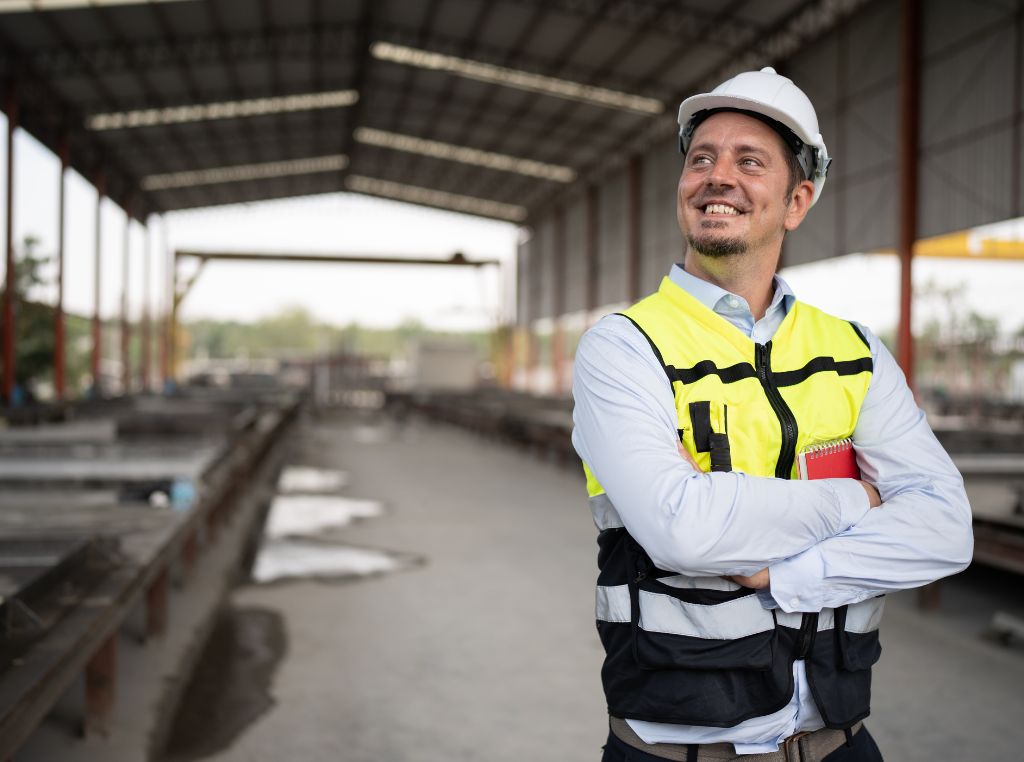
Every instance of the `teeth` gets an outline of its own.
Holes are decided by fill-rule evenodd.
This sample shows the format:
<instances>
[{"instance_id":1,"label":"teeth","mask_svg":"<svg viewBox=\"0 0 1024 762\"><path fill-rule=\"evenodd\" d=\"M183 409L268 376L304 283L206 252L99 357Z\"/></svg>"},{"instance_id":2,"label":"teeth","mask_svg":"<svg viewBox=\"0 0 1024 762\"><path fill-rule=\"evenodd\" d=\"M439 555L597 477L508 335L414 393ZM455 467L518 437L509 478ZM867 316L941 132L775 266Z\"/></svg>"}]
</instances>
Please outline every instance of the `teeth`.
<instances>
[{"instance_id":1,"label":"teeth","mask_svg":"<svg viewBox=\"0 0 1024 762\"><path fill-rule=\"evenodd\" d=\"M705 210L705 214L722 214L737 215L740 213L734 207L724 204L709 204Z\"/></svg>"}]
</instances>

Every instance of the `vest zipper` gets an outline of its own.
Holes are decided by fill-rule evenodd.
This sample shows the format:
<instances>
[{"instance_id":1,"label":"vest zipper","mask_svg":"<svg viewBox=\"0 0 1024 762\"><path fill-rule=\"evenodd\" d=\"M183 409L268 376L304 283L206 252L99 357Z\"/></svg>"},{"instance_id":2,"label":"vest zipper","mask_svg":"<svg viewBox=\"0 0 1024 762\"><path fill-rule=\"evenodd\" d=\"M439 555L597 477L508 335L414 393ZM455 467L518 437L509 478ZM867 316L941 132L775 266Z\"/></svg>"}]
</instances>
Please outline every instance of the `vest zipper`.
<instances>
[{"instance_id":1,"label":"vest zipper","mask_svg":"<svg viewBox=\"0 0 1024 762\"><path fill-rule=\"evenodd\" d=\"M775 473L776 477L789 479L793 468L797 438L797 425L795 417L781 395L772 377L770 362L771 340L765 344L756 344L755 361L755 371L767 398L780 423L781 431L781 446Z\"/></svg>"},{"instance_id":2,"label":"vest zipper","mask_svg":"<svg viewBox=\"0 0 1024 762\"><path fill-rule=\"evenodd\" d=\"M804 613L801 620L801 628L796 650L796 659L805 659L809 653L818 624L818 613Z\"/></svg>"}]
</instances>

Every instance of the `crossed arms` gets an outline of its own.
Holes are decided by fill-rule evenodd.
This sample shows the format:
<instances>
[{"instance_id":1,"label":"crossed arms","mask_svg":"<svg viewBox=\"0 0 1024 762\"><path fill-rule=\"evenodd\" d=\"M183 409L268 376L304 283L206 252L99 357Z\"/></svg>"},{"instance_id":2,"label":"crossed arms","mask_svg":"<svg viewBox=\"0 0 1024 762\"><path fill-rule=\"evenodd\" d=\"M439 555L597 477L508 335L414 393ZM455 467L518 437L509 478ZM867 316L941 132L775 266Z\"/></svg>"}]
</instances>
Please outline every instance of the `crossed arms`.
<instances>
[{"instance_id":1,"label":"crossed arms","mask_svg":"<svg viewBox=\"0 0 1024 762\"><path fill-rule=\"evenodd\" d=\"M577 349L574 384L574 445L600 481L629 531L660 568L694 576L718 575L747 577L752 586L770 581L770 592L778 606L787 611L814 611L856 602L881 593L919 586L962 570L970 561L973 546L970 511L961 478L920 412L893 357L875 336L865 330L874 360L874 374L853 436L862 475L877 491L882 505L871 511L869 493L856 479L793 481L740 474L699 472L678 453L677 416L669 383L646 341L625 318L610 315L588 332Z\"/></svg>"}]
</instances>

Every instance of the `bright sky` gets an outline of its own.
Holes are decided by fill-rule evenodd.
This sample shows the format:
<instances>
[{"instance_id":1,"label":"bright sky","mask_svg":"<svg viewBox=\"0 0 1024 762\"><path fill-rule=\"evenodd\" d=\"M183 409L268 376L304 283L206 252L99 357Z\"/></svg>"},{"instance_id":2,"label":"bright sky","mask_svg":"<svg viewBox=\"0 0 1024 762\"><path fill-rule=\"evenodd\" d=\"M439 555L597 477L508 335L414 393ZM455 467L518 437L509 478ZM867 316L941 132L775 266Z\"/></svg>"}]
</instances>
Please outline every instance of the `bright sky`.
<instances>
[{"instance_id":1,"label":"bright sky","mask_svg":"<svg viewBox=\"0 0 1024 762\"><path fill-rule=\"evenodd\" d=\"M501 272L496 268L379 267L356 265L210 263L185 302L182 317L251 320L300 304L324 321L341 325L355 320L365 325L390 326L415 318L435 327L452 329L492 327L510 315L517 230L515 225L356 195L338 194L175 213L151 227L153 303L162 298L166 272L157 263L166 232L169 247L217 250L352 253L446 258L460 250L469 258L499 258L506 263ZM894 257L857 254L782 271L800 298L836 314L861 321L879 333L893 327L898 315L898 265ZM945 288L966 284L966 305L984 315L998 318L1004 332L1024 327L1024 262L916 259L915 287L931 281ZM17 131L15 145L15 239L17 247L27 233L40 237L39 252L51 255L56 249L59 161L23 131ZM95 235L95 189L73 171L67 176L68 206L66 241L66 309L83 314L92 314L93 243ZM102 206L103 314L112 317L120 311L124 215L113 203ZM134 315L141 309L143 228L131 225L130 305ZM1006 235L1010 225L989 227L989 234ZM6 157L0 150L0 178L6 170ZM928 318L925 304L916 313L919 320ZM1024 223L1017 222L1017 236L1024 239ZM0 114L0 129L6 132L6 119ZM4 225L4 208L0 205L0 225Z\"/></svg>"}]
</instances>

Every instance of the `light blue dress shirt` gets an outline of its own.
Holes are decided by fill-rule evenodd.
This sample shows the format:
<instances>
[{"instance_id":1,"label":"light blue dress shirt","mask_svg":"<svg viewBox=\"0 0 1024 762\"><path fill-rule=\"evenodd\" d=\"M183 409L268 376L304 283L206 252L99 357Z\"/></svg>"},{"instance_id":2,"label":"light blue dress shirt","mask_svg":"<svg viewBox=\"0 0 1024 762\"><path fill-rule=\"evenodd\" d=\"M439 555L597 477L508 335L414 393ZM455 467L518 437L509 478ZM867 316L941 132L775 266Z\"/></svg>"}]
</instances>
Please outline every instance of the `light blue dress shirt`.
<instances>
[{"instance_id":1,"label":"light blue dress shirt","mask_svg":"<svg viewBox=\"0 0 1024 762\"><path fill-rule=\"evenodd\" d=\"M728 473L700 473L678 455L677 411L665 374L646 339L623 316L608 315L585 333L576 352L573 389L575 399L573 445L600 481L627 528L660 568L692 576L751 574L769 567L770 589L759 594L764 606L791 612L814 612L921 585L960 571L970 562L973 548L970 510L960 475L936 439L892 355L874 334L862 327L875 367L853 436L862 477L877 487L884 504L871 511L863 486L851 479L796 481ZM676 725L629 720L630 727L647 743L733 743L739 755L774 751L792 733L824 727L809 690L802 659L794 663L795 691L789 704L780 711L727 728ZM760 344L771 340L796 298L784 280L776 276L773 300L762 318L756 321L745 299L693 276L677 265L669 273L670 280Z\"/></svg>"}]
</instances>

